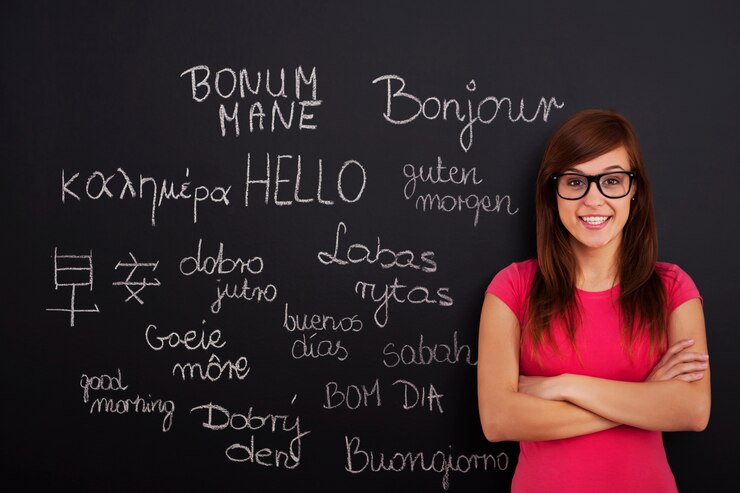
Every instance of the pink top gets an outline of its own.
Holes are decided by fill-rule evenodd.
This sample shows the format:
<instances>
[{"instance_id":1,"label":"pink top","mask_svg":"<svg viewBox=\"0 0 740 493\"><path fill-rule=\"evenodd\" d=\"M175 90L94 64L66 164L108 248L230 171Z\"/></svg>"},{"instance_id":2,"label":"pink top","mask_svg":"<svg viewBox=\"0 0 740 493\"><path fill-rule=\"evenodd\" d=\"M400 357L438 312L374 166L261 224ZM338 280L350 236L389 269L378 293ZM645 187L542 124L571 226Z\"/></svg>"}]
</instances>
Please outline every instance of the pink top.
<instances>
[{"instance_id":1,"label":"pink top","mask_svg":"<svg viewBox=\"0 0 740 493\"><path fill-rule=\"evenodd\" d=\"M559 440L521 442L519 459L512 483L512 492L614 492L645 493L676 492L677 488L665 454L661 433L622 425L605 431ZM547 341L538 348L541 361L532 358L530 340L524 340L520 353L520 373L524 375L553 376L565 373L578 374L623 381L643 382L662 355L659 351L650 359L648 338L636 340L631 361L623 348L617 300L619 289L618 285L609 290L600 292L577 291L582 315L582 325L577 328L575 339L581 358L580 362L562 329L553 331L554 339L561 352L557 354ZM495 275L486 292L499 297L514 313L523 328L527 311L527 298L537 266L536 259L512 264ZM676 265L658 262L658 271L665 285L669 312L690 299L701 297L691 278Z\"/></svg>"}]
</instances>

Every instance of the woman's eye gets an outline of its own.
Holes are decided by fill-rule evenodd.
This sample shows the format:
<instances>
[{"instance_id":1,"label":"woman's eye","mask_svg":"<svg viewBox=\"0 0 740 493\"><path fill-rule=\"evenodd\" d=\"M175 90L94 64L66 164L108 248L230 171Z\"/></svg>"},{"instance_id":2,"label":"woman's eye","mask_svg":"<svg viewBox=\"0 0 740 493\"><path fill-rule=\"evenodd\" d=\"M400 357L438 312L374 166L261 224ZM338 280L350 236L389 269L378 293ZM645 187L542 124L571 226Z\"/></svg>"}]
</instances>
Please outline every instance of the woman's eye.
<instances>
[{"instance_id":1,"label":"woman's eye","mask_svg":"<svg viewBox=\"0 0 740 493\"><path fill-rule=\"evenodd\" d=\"M621 184L622 180L623 179L619 176L607 176L602 179L601 184L603 186L616 186Z\"/></svg>"},{"instance_id":2,"label":"woman's eye","mask_svg":"<svg viewBox=\"0 0 740 493\"><path fill-rule=\"evenodd\" d=\"M569 178L566 183L570 187L576 188L585 186L584 185L584 180L580 178Z\"/></svg>"}]
</instances>

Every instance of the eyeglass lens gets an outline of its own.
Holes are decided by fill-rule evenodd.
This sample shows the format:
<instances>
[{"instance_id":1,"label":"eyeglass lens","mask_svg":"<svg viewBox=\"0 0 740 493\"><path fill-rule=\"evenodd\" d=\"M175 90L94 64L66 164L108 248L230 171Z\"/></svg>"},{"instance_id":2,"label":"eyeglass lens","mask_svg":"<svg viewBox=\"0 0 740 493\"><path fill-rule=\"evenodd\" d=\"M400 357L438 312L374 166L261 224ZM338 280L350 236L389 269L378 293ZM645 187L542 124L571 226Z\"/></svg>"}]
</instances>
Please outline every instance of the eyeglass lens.
<instances>
[{"instance_id":1,"label":"eyeglass lens","mask_svg":"<svg viewBox=\"0 0 740 493\"><path fill-rule=\"evenodd\" d=\"M625 196L629 193L631 185L631 176L626 172L617 172L608 174L595 176L597 187L602 194L608 198L620 198ZM582 175L566 173L557 177L557 192L562 198L569 199L579 199L587 194L590 182L589 177Z\"/></svg>"}]
</instances>

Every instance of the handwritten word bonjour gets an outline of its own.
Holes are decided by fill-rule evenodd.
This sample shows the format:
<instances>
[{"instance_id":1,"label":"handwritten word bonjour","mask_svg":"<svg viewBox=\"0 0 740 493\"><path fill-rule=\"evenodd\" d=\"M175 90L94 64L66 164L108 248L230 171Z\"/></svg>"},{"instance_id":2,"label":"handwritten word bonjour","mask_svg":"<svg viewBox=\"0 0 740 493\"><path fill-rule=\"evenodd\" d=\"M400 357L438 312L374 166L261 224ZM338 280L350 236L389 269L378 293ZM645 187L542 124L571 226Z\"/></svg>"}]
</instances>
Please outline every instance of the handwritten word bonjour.
<instances>
[{"instance_id":1,"label":"handwritten word bonjour","mask_svg":"<svg viewBox=\"0 0 740 493\"><path fill-rule=\"evenodd\" d=\"M466 153L473 144L473 127L475 123L490 124L498 117L500 111L511 122L520 122L531 123L540 118L546 123L553 108L560 109L564 108L564 102L558 102L555 97L541 97L533 114L529 117L525 116L525 101L523 96L520 100L518 114L516 113L515 104L510 97L487 96L475 103L469 98L463 102L453 98L448 99L431 96L423 100L419 97L404 91L407 82L399 75L387 74L374 79L371 83L386 82L386 108L383 116L387 122L398 125L409 124L421 116L429 121L440 118L445 121L450 120L464 123L459 135L459 143ZM471 95L478 88L473 78L465 87ZM410 112L399 109L397 103L406 109L413 108Z\"/></svg>"},{"instance_id":2,"label":"handwritten word bonjour","mask_svg":"<svg viewBox=\"0 0 740 493\"><path fill-rule=\"evenodd\" d=\"M69 179L62 168L61 179L62 204L65 204L68 196L80 202L84 195L90 200L113 199L115 194L111 189L116 191L119 200L128 199L145 199L150 193L151 207L151 225L156 227L156 214L158 207L162 206L164 201L178 200L192 201L193 223L197 223L199 204L203 202L219 203L228 206L230 202L228 197L231 187L198 185L192 190L190 180L179 182L162 178L161 182L153 177L138 175L138 181L133 181L122 168L118 168L116 172L106 174L101 171L93 171L86 180L83 191L76 187L76 181L81 173L75 172ZM189 168L185 169L185 179L189 178L190 174Z\"/></svg>"},{"instance_id":3,"label":"handwritten word bonjour","mask_svg":"<svg viewBox=\"0 0 740 493\"><path fill-rule=\"evenodd\" d=\"M350 473L357 474L365 472L414 472L418 470L426 472L434 472L442 474L442 486L444 490L448 490L450 485L450 472L466 474L472 470L507 470L509 463L509 459L506 453L502 452L496 455L492 454L465 454L453 455L451 445L449 452L437 451L431 454L423 452L401 452L389 453L369 451L362 449L360 437L351 437L345 436L345 445L346 455L345 470Z\"/></svg>"},{"instance_id":4,"label":"handwritten word bonjour","mask_svg":"<svg viewBox=\"0 0 740 493\"><path fill-rule=\"evenodd\" d=\"M511 210L511 199L509 195L496 195L493 199L488 195L480 196L472 192L466 196L460 194L454 195L449 194L445 195L426 193L417 195L415 202L415 209L424 211L459 212L470 210L474 211L473 227L477 226L481 211L501 213L504 203L506 213L514 216L520 209ZM411 164L404 164L403 173L407 180L403 190L405 200L412 200L417 191L417 182L421 183L466 185L470 184L474 186L484 182L476 177L476 168L467 169L454 166L448 167L443 165L441 156L439 156L436 167L419 165L418 168Z\"/></svg>"},{"instance_id":5,"label":"handwritten word bonjour","mask_svg":"<svg viewBox=\"0 0 740 493\"><path fill-rule=\"evenodd\" d=\"M254 432L264 430L270 433L283 432L290 433L291 438L286 450L272 449L267 447L257 448L254 433L249 436L249 444L239 443L233 443L226 448L225 454L228 459L234 462L254 463L261 466L294 469L300 465L301 459L301 448L302 438L312 432L301 431L300 416L291 417L286 414L258 414L251 405L245 413L233 412L222 406L209 402L209 403L193 407L190 412L205 412L205 417L202 422L202 427L212 431L230 430Z\"/></svg>"},{"instance_id":6,"label":"handwritten word bonjour","mask_svg":"<svg viewBox=\"0 0 740 493\"><path fill-rule=\"evenodd\" d=\"M233 98L267 97L269 101L256 101L251 103L247 113L250 133L266 130L266 119L269 119L268 131L273 132L281 127L286 130L293 128L297 118L297 130L314 130L318 127L314 119L314 111L323 102L317 99L317 74L314 66L307 75L301 65L291 71L294 79L294 93L286 85L286 72L284 68L279 69L279 81L275 83L275 72L269 69L265 70L265 81L262 87L262 71L250 72L244 68L237 71L228 67L218 70L211 81L211 69L206 65L196 65L181 72L180 77L189 75L192 98L197 104L206 101L213 92L224 101ZM227 123L232 123L235 137L240 135L239 118L243 111L236 100L230 113L222 102L219 106L218 115L222 138L227 135ZM302 92L303 85L310 88L310 99L304 99ZM293 101L287 101L289 93L294 97ZM295 117L297 102L299 115ZM265 111L266 107L271 117Z\"/></svg>"},{"instance_id":7,"label":"handwritten word bonjour","mask_svg":"<svg viewBox=\"0 0 740 493\"><path fill-rule=\"evenodd\" d=\"M150 394L148 400L137 394L135 398L126 398L116 399L109 397L97 397L90 404L90 414L97 413L120 414L136 413L147 414L156 412L163 414L162 425L162 431L166 432L171 429L175 407L174 401L169 400L153 399ZM89 376L82 373L80 380L80 385L83 390L83 402L87 404L90 400L90 391L124 391L128 389L128 385L123 385L120 367L116 376L106 374Z\"/></svg>"}]
</instances>

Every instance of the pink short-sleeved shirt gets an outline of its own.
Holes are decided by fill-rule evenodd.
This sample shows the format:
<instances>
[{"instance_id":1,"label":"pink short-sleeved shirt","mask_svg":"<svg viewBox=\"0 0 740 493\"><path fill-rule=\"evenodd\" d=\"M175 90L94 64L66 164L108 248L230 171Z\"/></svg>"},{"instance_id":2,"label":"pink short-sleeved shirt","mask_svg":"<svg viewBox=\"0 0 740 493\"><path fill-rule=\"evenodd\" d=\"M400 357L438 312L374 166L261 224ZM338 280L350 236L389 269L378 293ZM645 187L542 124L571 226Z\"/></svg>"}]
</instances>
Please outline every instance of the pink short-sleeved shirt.
<instances>
[{"instance_id":1,"label":"pink short-sleeved shirt","mask_svg":"<svg viewBox=\"0 0 740 493\"><path fill-rule=\"evenodd\" d=\"M661 433L622 425L605 431L559 440L521 442L519 459L512 484L512 492L610 492L649 493L677 492L676 483L667 461ZM617 301L619 285L602 292L577 291L582 320L575 337L580 357L580 361L562 330L553 330L554 340L560 352L556 352L547 342L538 348L539 359L532 358L531 341L525 339L520 350L520 373L524 375L553 376L565 373L578 374L623 381L644 381L661 356L659 351L650 358L648 338L636 340L630 359L624 349ZM512 264L495 275L486 292L499 297L514 313L523 328L527 313L527 299L537 267L536 259ZM669 313L691 298L700 298L699 292L690 277L676 265L658 262L657 269L666 288Z\"/></svg>"}]
</instances>

